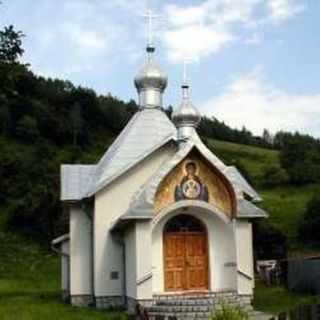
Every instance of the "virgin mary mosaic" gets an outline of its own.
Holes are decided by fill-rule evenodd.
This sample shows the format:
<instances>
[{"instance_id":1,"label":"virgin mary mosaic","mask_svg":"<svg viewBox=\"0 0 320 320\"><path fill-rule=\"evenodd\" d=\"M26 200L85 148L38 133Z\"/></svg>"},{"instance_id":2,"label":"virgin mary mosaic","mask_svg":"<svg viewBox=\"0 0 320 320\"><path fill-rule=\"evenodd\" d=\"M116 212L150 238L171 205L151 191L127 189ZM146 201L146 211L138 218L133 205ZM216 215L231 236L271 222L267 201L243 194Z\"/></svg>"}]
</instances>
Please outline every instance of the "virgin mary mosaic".
<instances>
[{"instance_id":1,"label":"virgin mary mosaic","mask_svg":"<svg viewBox=\"0 0 320 320\"><path fill-rule=\"evenodd\" d=\"M185 164L184 169L184 175L179 185L176 186L175 191L175 200L177 201L185 199L194 200L202 200L208 202L209 199L207 186L202 183L198 175L198 167L196 163L192 161L190 161Z\"/></svg>"}]
</instances>

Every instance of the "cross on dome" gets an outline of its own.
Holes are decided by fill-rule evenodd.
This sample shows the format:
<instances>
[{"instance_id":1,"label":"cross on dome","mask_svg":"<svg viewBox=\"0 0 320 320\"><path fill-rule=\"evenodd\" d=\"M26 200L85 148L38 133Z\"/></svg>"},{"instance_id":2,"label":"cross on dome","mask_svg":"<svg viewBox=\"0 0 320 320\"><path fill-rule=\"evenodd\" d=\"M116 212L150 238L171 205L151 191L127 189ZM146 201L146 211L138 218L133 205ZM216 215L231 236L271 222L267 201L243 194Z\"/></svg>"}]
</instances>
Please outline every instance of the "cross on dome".
<instances>
[{"instance_id":1,"label":"cross on dome","mask_svg":"<svg viewBox=\"0 0 320 320\"><path fill-rule=\"evenodd\" d=\"M155 14L150 10L144 15L148 20L148 41L146 49L147 53L147 61L138 73L134 80L135 85L138 92L139 98L139 104L141 109L152 108L162 108L162 96L165 89L167 85L167 76L163 73L161 69L154 60L155 47L153 43L153 20L160 16Z\"/></svg>"},{"instance_id":2,"label":"cross on dome","mask_svg":"<svg viewBox=\"0 0 320 320\"><path fill-rule=\"evenodd\" d=\"M154 14L151 9L148 9L146 13L146 14L142 15L148 20L148 27L147 31L148 41L148 47L153 47L154 30L153 29L153 20L160 17L160 15Z\"/></svg>"}]
</instances>

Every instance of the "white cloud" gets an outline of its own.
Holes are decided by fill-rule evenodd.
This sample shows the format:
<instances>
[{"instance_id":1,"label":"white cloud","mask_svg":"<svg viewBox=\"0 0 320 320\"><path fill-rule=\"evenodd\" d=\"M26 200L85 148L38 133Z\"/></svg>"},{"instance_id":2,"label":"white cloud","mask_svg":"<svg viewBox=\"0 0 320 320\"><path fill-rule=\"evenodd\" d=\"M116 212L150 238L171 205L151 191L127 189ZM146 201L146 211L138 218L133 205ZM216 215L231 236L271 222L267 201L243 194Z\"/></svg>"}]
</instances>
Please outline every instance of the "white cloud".
<instances>
[{"instance_id":1,"label":"white cloud","mask_svg":"<svg viewBox=\"0 0 320 320\"><path fill-rule=\"evenodd\" d=\"M194 59L196 60L199 56L206 56L219 51L221 47L226 45L233 40L233 36L230 33L221 31L220 32L213 29L208 26L202 25L196 25L192 26L187 26L183 28L171 31L171 32L164 35L166 43L169 47L168 55L170 60L175 61L181 61L185 58Z\"/></svg>"},{"instance_id":2,"label":"white cloud","mask_svg":"<svg viewBox=\"0 0 320 320\"><path fill-rule=\"evenodd\" d=\"M191 58L196 59L210 55L218 52L234 41L239 40L245 43L258 44L262 37L258 33L260 25L283 22L301 12L302 8L301 0L206 0L194 5L174 5L172 4L164 6L164 16L167 17L168 26L163 39L168 52L168 57L170 61L176 62L184 58Z\"/></svg>"},{"instance_id":3,"label":"white cloud","mask_svg":"<svg viewBox=\"0 0 320 320\"><path fill-rule=\"evenodd\" d=\"M271 17L275 22L280 22L294 16L304 10L304 5L300 2L293 0L268 0L267 3L267 7L268 5L270 11Z\"/></svg>"},{"instance_id":4,"label":"white cloud","mask_svg":"<svg viewBox=\"0 0 320 320\"><path fill-rule=\"evenodd\" d=\"M259 136L265 127L274 133L279 130L298 131L320 136L320 94L316 95L294 95L270 85L262 76L260 71L256 71L250 74L245 75L233 81L221 95L210 99L202 105L201 110L207 114L216 116L219 120L223 120L229 125L240 129L243 125Z\"/></svg>"},{"instance_id":5,"label":"white cloud","mask_svg":"<svg viewBox=\"0 0 320 320\"><path fill-rule=\"evenodd\" d=\"M138 50L137 41L144 31L137 28L137 23L142 21L141 17L137 20L138 16L145 6L145 1L133 0L128 3L124 0L115 0L102 2L94 0L58 0L54 1L44 0L37 3L32 3L28 0L13 0L6 7L5 24L13 23L21 28L27 36L23 41L26 49L24 59L31 64L33 70L38 73L53 77L72 78L76 72L84 77L86 71L103 70L108 70L126 56L126 61L131 61L132 55L130 53ZM134 35L134 29L139 30ZM133 33L136 40L132 40Z\"/></svg>"}]
</instances>

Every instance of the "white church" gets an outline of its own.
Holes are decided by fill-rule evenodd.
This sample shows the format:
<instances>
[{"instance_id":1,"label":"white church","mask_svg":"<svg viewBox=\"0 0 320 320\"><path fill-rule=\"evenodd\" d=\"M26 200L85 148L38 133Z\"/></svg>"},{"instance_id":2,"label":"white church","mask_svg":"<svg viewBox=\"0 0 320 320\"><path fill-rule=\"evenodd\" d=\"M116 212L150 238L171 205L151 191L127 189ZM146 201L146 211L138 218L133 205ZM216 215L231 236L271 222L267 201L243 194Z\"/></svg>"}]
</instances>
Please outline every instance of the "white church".
<instances>
[{"instance_id":1,"label":"white church","mask_svg":"<svg viewBox=\"0 0 320 320\"><path fill-rule=\"evenodd\" d=\"M266 213L254 204L262 200L234 166L227 166L204 145L196 131L201 118L199 113L192 103L187 82L182 83L182 101L169 120L163 109L163 94L167 85L167 77L155 62L155 45L147 44L147 61L133 81L139 96L139 110L132 118L98 163L93 165L61 165L61 199L69 212L70 232L52 241L53 249L61 253L62 285L63 297L76 306L93 306L97 308L123 307L132 312L141 306L151 316L177 315L182 306L190 306L180 314L180 318L196 310L205 315L220 299L235 304L250 304L254 287L252 231L252 219L267 217Z\"/></svg>"}]
</instances>

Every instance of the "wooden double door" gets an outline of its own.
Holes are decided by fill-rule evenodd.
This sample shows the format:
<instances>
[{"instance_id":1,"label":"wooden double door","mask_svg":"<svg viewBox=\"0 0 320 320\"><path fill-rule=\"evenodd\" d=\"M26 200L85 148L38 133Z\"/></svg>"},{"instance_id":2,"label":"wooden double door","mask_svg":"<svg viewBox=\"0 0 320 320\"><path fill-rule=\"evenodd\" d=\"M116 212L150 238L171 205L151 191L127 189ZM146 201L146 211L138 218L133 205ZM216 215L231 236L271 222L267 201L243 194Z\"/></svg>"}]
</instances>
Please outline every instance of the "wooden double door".
<instances>
[{"instance_id":1,"label":"wooden double door","mask_svg":"<svg viewBox=\"0 0 320 320\"><path fill-rule=\"evenodd\" d=\"M208 255L207 234L205 228L195 220L194 221L199 224L195 225L189 223L189 227L183 227L186 223L182 222L182 227L177 225L164 231L164 257L165 279L165 291L199 291L208 289ZM179 219L190 219L190 216L184 215Z\"/></svg>"}]
</instances>

